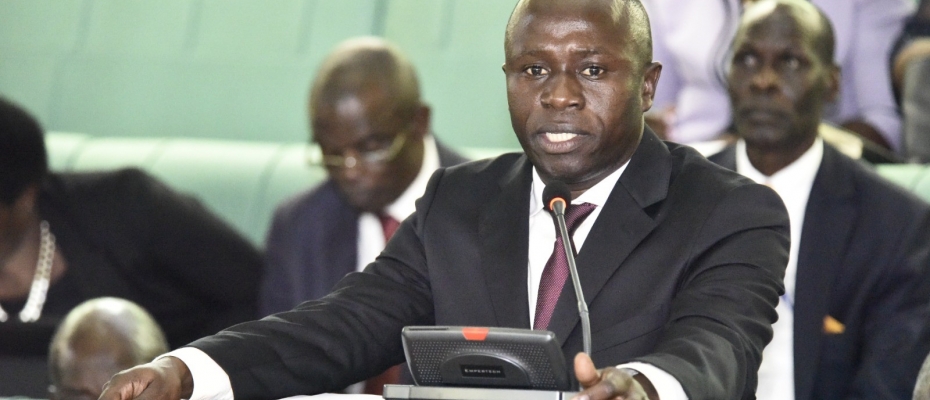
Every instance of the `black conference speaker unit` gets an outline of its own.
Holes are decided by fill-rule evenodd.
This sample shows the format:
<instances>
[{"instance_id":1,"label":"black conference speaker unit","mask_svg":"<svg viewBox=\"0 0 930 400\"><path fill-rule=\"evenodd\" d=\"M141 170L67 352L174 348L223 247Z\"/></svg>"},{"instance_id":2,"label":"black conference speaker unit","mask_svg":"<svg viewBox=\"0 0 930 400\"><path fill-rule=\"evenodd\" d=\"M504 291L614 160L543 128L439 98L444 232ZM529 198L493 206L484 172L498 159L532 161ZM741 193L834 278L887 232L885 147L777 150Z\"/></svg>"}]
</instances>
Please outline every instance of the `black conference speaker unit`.
<instances>
[{"instance_id":1,"label":"black conference speaker unit","mask_svg":"<svg viewBox=\"0 0 930 400\"><path fill-rule=\"evenodd\" d=\"M451 400L506 399L555 400L568 399L575 388L575 382L568 372L564 357L553 332L521 329L474 327L422 326L403 328L402 337L407 362L416 386L398 385L385 385L384 399L447 399Z\"/></svg>"}]
</instances>

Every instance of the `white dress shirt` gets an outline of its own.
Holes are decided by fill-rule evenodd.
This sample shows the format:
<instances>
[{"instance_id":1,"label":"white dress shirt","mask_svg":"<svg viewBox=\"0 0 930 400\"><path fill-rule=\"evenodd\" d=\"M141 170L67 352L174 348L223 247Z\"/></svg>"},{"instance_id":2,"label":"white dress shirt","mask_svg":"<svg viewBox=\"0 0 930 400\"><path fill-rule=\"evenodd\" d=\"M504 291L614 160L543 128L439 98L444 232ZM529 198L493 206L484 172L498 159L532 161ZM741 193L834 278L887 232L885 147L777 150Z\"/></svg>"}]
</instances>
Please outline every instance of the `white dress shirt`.
<instances>
[{"instance_id":1,"label":"white dress shirt","mask_svg":"<svg viewBox=\"0 0 930 400\"><path fill-rule=\"evenodd\" d=\"M555 227L549 214L542 209L542 192L545 187L534 167L533 174L532 194L529 200L530 225L529 238L528 265L529 270L527 288L529 296L529 310L530 322L534 317L536 300L542 272L554 246L555 240ZM233 395L228 376L209 356L196 348L186 347L170 352L163 356L173 356L182 360L188 367L193 378L194 388L191 400L233 400ZM574 230L573 241L577 251L580 251L586 238L611 192L628 164L624 165L573 201L572 203L591 203L598 207ZM683 400L687 398L679 382L668 373L652 365L639 362L620 364L617 368L628 368L636 370L650 380L663 400ZM380 222L374 217L377 234L382 236Z\"/></svg>"},{"instance_id":2,"label":"white dress shirt","mask_svg":"<svg viewBox=\"0 0 930 400\"><path fill-rule=\"evenodd\" d=\"M798 252L806 208L812 186L823 157L824 145L822 139L817 138L812 146L794 162L770 176L766 176L753 167L747 155L745 142L741 140L736 143L736 171L758 183L771 187L781 198L787 208L790 224L790 242L789 257L784 279L786 293L782 297L777 307L778 320L773 326L773 340L765 347L758 375L757 399L762 400L794 400L793 320L794 298L796 282Z\"/></svg>"},{"instance_id":3,"label":"white dress shirt","mask_svg":"<svg viewBox=\"0 0 930 400\"><path fill-rule=\"evenodd\" d=\"M553 250L556 237L556 229L550 213L545 210L542 194L545 186L534 167L533 172L532 193L529 203L529 235L528 274L529 322L534 320L539 287L544 268ZM572 236L576 251L580 252L585 241L608 198L628 164L622 166L571 202L573 204L589 203L597 206L577 227ZM616 367L634 369L647 377L655 387L660 398L664 400L688 399L678 380L666 372L650 364L637 362L622 364ZM566 287L570 288L571 283L566 282ZM578 274L584 274L583 270Z\"/></svg>"}]
</instances>

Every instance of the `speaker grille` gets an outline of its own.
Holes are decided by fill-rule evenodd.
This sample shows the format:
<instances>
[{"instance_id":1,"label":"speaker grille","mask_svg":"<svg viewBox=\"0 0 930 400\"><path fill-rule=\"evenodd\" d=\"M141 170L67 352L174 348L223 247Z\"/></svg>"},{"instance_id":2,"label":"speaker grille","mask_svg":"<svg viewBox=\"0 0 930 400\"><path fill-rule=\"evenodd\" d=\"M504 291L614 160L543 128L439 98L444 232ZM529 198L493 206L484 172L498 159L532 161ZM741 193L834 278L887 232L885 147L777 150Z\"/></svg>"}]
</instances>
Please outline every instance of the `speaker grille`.
<instances>
[{"instance_id":1,"label":"speaker grille","mask_svg":"<svg viewBox=\"0 0 930 400\"><path fill-rule=\"evenodd\" d=\"M451 343L447 341L439 341L419 340L410 344L409 350L413 359L419 360L414 371L420 385L431 386L439 386L443 384L440 372L440 366L444 360L463 354L489 354L498 355L513 360L524 360L530 381L534 388L546 390L558 390L555 375L546 353L542 347L537 344L504 343L466 342Z\"/></svg>"}]
</instances>

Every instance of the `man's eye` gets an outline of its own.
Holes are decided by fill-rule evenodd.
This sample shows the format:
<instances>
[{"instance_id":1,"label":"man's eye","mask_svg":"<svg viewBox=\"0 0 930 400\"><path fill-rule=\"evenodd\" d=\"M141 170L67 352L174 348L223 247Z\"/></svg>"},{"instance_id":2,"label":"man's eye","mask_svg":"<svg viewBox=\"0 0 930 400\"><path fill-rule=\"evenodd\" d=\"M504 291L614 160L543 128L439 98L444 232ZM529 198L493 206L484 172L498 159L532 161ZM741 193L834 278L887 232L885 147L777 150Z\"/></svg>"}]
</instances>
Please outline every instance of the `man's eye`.
<instances>
[{"instance_id":1,"label":"man's eye","mask_svg":"<svg viewBox=\"0 0 930 400\"><path fill-rule=\"evenodd\" d=\"M742 65L748 67L754 67L758 65L758 58L751 54L742 54L737 57L737 62Z\"/></svg>"},{"instance_id":2,"label":"man's eye","mask_svg":"<svg viewBox=\"0 0 930 400\"><path fill-rule=\"evenodd\" d=\"M541 66L533 65L535 66L526 67L525 72L532 76L542 76L547 74L547 70L546 72Z\"/></svg>"},{"instance_id":3,"label":"man's eye","mask_svg":"<svg viewBox=\"0 0 930 400\"><path fill-rule=\"evenodd\" d=\"M603 73L604 72L604 68L596 66L592 66L585 68L581 71L582 75L590 77L597 77Z\"/></svg>"},{"instance_id":4,"label":"man's eye","mask_svg":"<svg viewBox=\"0 0 930 400\"><path fill-rule=\"evenodd\" d=\"M799 69L801 65L801 60L796 57L790 56L785 58L783 62L786 68L790 70L795 70Z\"/></svg>"}]
</instances>

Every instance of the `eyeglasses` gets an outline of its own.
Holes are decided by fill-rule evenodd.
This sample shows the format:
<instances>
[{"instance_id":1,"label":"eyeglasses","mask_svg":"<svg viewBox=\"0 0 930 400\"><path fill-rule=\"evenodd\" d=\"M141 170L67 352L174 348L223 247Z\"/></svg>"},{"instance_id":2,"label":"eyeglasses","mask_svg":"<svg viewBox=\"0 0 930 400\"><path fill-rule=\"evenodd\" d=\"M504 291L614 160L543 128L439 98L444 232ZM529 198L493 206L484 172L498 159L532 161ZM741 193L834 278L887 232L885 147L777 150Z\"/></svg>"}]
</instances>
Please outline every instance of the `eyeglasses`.
<instances>
[{"instance_id":1,"label":"eyeglasses","mask_svg":"<svg viewBox=\"0 0 930 400\"><path fill-rule=\"evenodd\" d=\"M406 141L407 136L407 132L401 132L394 137L391 142L376 148L362 150L355 148L350 148L346 150L341 154L325 154L318 145L312 146L307 148L307 163L312 166L332 168L355 168L359 163L374 164L383 163L391 161L396 158ZM354 154L352 155L344 155L350 151Z\"/></svg>"}]
</instances>

